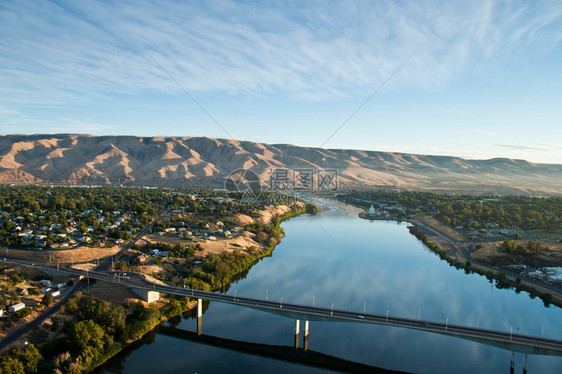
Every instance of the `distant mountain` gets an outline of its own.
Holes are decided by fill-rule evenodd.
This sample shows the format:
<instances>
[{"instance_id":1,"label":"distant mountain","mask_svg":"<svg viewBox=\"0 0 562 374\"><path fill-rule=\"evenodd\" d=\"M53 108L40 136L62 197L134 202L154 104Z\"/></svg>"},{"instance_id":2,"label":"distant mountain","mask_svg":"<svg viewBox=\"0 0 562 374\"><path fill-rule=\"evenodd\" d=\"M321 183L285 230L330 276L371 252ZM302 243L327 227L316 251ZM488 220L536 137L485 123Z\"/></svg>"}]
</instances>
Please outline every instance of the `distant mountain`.
<instances>
[{"instance_id":1,"label":"distant mountain","mask_svg":"<svg viewBox=\"0 0 562 374\"><path fill-rule=\"evenodd\" d=\"M474 193L519 193L562 194L562 164L537 164L521 160L498 158L487 160L467 160L457 157L420 155L385 152L313 148L281 144L273 145L242 141L194 137L97 136L60 134L56 135L12 135L0 136L0 183L35 183L77 185L121 184L126 185L223 188L226 177L234 170L241 168L253 170L265 185L274 169L337 169L339 189L391 188Z\"/></svg>"}]
</instances>

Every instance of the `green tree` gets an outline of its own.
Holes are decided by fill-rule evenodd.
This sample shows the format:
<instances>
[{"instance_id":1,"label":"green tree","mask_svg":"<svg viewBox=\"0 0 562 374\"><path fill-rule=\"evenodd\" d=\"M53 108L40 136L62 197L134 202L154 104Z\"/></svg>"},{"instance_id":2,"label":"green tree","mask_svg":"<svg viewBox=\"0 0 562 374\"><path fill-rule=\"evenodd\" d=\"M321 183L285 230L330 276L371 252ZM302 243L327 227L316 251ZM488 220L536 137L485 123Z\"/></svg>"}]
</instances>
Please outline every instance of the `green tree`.
<instances>
[{"instance_id":1,"label":"green tree","mask_svg":"<svg viewBox=\"0 0 562 374\"><path fill-rule=\"evenodd\" d=\"M528 251L531 252L539 252L540 248L540 246L538 242L534 241L528 241L527 248Z\"/></svg>"},{"instance_id":2,"label":"green tree","mask_svg":"<svg viewBox=\"0 0 562 374\"><path fill-rule=\"evenodd\" d=\"M76 313L78 310L78 300L74 298L72 298L68 300L64 307L64 313L70 315Z\"/></svg>"},{"instance_id":3,"label":"green tree","mask_svg":"<svg viewBox=\"0 0 562 374\"><path fill-rule=\"evenodd\" d=\"M19 271L17 271L10 274L9 278L13 285L16 285L24 281L24 279L22 275Z\"/></svg>"},{"instance_id":4,"label":"green tree","mask_svg":"<svg viewBox=\"0 0 562 374\"><path fill-rule=\"evenodd\" d=\"M104 315L105 325L109 333L115 334L116 337L120 335L125 328L126 316L126 312L124 308L120 305L112 305L109 309Z\"/></svg>"},{"instance_id":5,"label":"green tree","mask_svg":"<svg viewBox=\"0 0 562 374\"><path fill-rule=\"evenodd\" d=\"M43 296L42 301L42 303L46 306L50 306L53 301L53 297L52 293L47 293Z\"/></svg>"},{"instance_id":6,"label":"green tree","mask_svg":"<svg viewBox=\"0 0 562 374\"><path fill-rule=\"evenodd\" d=\"M517 246L515 242L511 240L506 240L502 243L501 248L502 250L509 253L509 252L513 252L516 250Z\"/></svg>"},{"instance_id":7,"label":"green tree","mask_svg":"<svg viewBox=\"0 0 562 374\"><path fill-rule=\"evenodd\" d=\"M183 310L182 309L181 303L177 300L176 299L172 299L167 307L166 311L169 317L170 316L175 316L181 314Z\"/></svg>"},{"instance_id":8,"label":"green tree","mask_svg":"<svg viewBox=\"0 0 562 374\"><path fill-rule=\"evenodd\" d=\"M33 344L28 344L25 348L21 349L17 348L10 352L10 356L20 361L23 365L24 369L26 373L36 373L38 370L38 364L43 358L39 351Z\"/></svg>"},{"instance_id":9,"label":"green tree","mask_svg":"<svg viewBox=\"0 0 562 374\"><path fill-rule=\"evenodd\" d=\"M72 325L71 326L68 333L69 346L74 349L76 353L84 351L88 347L93 348L95 352L100 352L103 348L104 343L103 341L104 333L102 328L92 320L85 320Z\"/></svg>"},{"instance_id":10,"label":"green tree","mask_svg":"<svg viewBox=\"0 0 562 374\"><path fill-rule=\"evenodd\" d=\"M8 356L0 356L0 374L25 374L24 366L22 362L12 357Z\"/></svg>"}]
</instances>

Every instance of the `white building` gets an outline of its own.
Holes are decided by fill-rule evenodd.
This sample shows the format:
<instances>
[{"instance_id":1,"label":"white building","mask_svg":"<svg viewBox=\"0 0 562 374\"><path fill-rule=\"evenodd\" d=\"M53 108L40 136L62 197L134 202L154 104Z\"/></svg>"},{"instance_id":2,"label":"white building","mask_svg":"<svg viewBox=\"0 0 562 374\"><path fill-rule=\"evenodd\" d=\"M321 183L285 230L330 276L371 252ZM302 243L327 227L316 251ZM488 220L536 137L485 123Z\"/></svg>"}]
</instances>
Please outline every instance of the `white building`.
<instances>
[{"instance_id":1,"label":"white building","mask_svg":"<svg viewBox=\"0 0 562 374\"><path fill-rule=\"evenodd\" d=\"M9 306L8 311L13 313L25 308L25 304L23 303L20 303L16 304Z\"/></svg>"},{"instance_id":2,"label":"white building","mask_svg":"<svg viewBox=\"0 0 562 374\"><path fill-rule=\"evenodd\" d=\"M375 216L375 212L374 205L371 205L369 209L369 216Z\"/></svg>"}]
</instances>

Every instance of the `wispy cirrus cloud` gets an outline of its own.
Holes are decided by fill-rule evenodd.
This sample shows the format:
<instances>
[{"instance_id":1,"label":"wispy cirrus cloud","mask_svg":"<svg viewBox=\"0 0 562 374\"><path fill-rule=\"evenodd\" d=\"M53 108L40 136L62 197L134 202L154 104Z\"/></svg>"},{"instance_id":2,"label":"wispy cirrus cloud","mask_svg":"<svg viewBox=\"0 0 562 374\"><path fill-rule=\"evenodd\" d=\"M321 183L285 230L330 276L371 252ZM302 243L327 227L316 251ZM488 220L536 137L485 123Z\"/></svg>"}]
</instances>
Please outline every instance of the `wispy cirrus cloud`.
<instances>
[{"instance_id":1,"label":"wispy cirrus cloud","mask_svg":"<svg viewBox=\"0 0 562 374\"><path fill-rule=\"evenodd\" d=\"M278 93L303 100L326 100L372 90L406 58L414 52L417 58L388 87L439 87L460 72L484 65L491 56L500 53L513 54L539 43L554 48L562 38L559 26L562 15L562 8L555 2L521 6L516 4L479 1L454 4L447 2L335 2L275 3L261 6L233 1L211 2L150 2L122 1L108 4L104 2L35 2L20 0L3 2L0 6L0 92L8 103L53 105L122 94L141 94L149 92L177 92L177 86L150 60L152 56L165 66L188 90L199 92L223 92L227 94L265 95Z\"/></svg>"},{"instance_id":2,"label":"wispy cirrus cloud","mask_svg":"<svg viewBox=\"0 0 562 374\"><path fill-rule=\"evenodd\" d=\"M64 133L104 134L115 129L112 126L87 119L66 118L62 117L55 120L37 118L33 118L21 113L15 113L2 120L2 130L5 134L14 133Z\"/></svg>"}]
</instances>

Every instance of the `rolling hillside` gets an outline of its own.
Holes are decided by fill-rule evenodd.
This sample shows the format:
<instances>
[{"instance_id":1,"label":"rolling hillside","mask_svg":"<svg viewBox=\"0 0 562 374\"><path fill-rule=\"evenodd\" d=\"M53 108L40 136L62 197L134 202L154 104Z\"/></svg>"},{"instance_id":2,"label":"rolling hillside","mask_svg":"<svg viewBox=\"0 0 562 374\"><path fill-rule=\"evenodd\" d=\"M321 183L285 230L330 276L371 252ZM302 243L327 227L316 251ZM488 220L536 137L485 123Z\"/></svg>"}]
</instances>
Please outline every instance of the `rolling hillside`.
<instances>
[{"instance_id":1,"label":"rolling hillside","mask_svg":"<svg viewBox=\"0 0 562 374\"><path fill-rule=\"evenodd\" d=\"M562 194L562 165L533 163L513 159L467 160L456 157L420 155L369 151L312 148L281 144L273 145L250 142L200 137L164 137L61 135L12 135L0 136L0 183L39 183L81 185L115 184L153 186L222 188L229 173L240 168L250 169L259 175L265 185L274 169L338 169L338 189L385 187L383 188L410 188L419 190L504 193Z\"/></svg>"}]
</instances>

